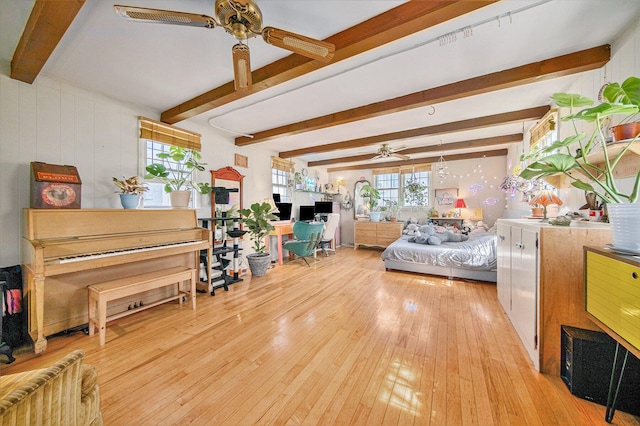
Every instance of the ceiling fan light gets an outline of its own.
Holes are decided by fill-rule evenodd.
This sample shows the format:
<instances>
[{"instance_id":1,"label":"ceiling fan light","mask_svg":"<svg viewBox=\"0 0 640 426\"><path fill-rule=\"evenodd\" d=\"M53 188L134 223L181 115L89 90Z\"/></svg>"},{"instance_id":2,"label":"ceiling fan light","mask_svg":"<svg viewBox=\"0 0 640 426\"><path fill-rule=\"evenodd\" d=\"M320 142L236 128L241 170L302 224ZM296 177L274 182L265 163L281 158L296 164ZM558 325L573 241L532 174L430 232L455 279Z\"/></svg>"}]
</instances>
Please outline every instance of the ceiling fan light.
<instances>
[{"instance_id":1,"label":"ceiling fan light","mask_svg":"<svg viewBox=\"0 0 640 426\"><path fill-rule=\"evenodd\" d=\"M247 90L251 87L252 81L249 50L248 46L243 44L237 44L232 47L232 52L234 68L234 85L236 90Z\"/></svg>"},{"instance_id":2,"label":"ceiling fan light","mask_svg":"<svg viewBox=\"0 0 640 426\"><path fill-rule=\"evenodd\" d=\"M269 44L324 62L328 62L334 57L335 45L319 40L271 27L265 27L262 33L264 41Z\"/></svg>"}]
</instances>

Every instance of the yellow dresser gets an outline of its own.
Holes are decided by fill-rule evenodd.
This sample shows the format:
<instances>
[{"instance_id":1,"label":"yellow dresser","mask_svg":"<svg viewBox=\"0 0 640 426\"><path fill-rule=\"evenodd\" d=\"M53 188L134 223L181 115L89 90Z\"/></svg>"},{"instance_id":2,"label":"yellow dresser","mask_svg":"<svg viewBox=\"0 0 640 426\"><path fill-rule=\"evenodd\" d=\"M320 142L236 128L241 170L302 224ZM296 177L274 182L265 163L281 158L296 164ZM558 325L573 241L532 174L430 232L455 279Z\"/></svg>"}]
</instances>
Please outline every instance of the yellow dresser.
<instances>
[{"instance_id":1,"label":"yellow dresser","mask_svg":"<svg viewBox=\"0 0 640 426\"><path fill-rule=\"evenodd\" d=\"M624 256L616 254L610 250L587 247L585 249L586 310L591 317L625 347L637 356L640 351L640 259L636 256Z\"/></svg>"}]
</instances>

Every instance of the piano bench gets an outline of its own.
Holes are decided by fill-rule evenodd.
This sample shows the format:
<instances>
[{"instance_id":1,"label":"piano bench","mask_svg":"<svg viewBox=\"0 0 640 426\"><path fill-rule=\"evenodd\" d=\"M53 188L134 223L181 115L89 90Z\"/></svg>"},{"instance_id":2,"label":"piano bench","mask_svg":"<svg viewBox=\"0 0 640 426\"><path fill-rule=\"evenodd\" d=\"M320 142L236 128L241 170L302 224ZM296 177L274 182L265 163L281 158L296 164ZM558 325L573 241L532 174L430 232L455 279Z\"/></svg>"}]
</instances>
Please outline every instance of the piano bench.
<instances>
[{"instance_id":1,"label":"piano bench","mask_svg":"<svg viewBox=\"0 0 640 426\"><path fill-rule=\"evenodd\" d=\"M177 299L182 303L183 295L187 295L191 298L192 309L196 310L196 292L197 270L193 268L181 267L173 267L138 275L95 284L88 286L88 321L89 335L94 335L94 326L98 327L100 338L100 346L104 345L106 340L106 322L113 320ZM110 301L175 284L178 288L178 294L129 310L109 316L107 316L107 305ZM189 291L180 291L180 282L189 281Z\"/></svg>"}]
</instances>

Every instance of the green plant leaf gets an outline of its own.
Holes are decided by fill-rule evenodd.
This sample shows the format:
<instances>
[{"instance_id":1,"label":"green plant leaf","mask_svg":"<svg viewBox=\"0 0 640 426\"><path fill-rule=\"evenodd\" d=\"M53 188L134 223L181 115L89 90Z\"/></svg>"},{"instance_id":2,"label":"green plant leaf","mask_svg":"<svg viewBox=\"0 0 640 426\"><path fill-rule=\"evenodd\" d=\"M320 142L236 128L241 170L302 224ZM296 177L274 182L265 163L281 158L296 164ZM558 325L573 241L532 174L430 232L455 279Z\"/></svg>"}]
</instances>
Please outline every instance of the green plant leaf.
<instances>
[{"instance_id":1,"label":"green plant leaf","mask_svg":"<svg viewBox=\"0 0 640 426\"><path fill-rule=\"evenodd\" d=\"M626 79L621 85L617 83L611 83L606 86L602 96L610 102L614 103L631 104L640 107L640 78L632 76Z\"/></svg>"},{"instance_id":2,"label":"green plant leaf","mask_svg":"<svg viewBox=\"0 0 640 426\"><path fill-rule=\"evenodd\" d=\"M568 171L579 167L578 163L574 157L566 154L555 154L546 157L530 165L520 173L520 176L525 179L531 179L539 177L551 176L556 174L568 172Z\"/></svg>"},{"instance_id":3,"label":"green plant leaf","mask_svg":"<svg viewBox=\"0 0 640 426\"><path fill-rule=\"evenodd\" d=\"M554 93L550 98L555 102L557 106L562 107L566 107L570 108L588 106L592 105L595 102L591 99L578 94L560 93Z\"/></svg>"}]
</instances>

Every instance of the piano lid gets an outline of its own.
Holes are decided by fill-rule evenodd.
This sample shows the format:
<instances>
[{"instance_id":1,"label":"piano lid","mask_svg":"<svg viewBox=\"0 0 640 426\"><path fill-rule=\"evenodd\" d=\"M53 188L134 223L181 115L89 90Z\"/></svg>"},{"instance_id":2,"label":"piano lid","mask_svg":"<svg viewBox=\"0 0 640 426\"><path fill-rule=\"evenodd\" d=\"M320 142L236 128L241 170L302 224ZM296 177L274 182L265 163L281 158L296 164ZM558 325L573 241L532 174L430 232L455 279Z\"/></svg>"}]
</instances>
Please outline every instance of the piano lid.
<instances>
[{"instance_id":1,"label":"piano lid","mask_svg":"<svg viewBox=\"0 0 640 426\"><path fill-rule=\"evenodd\" d=\"M46 209L28 209L23 209L23 238L30 240L39 240L73 238L84 238L96 236L151 232L165 230L178 230L198 228L197 210L185 209L66 209L62 210Z\"/></svg>"}]
</instances>

